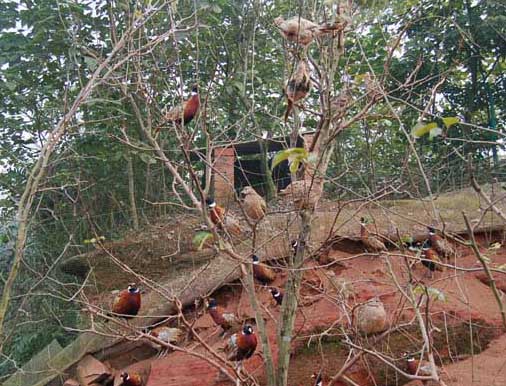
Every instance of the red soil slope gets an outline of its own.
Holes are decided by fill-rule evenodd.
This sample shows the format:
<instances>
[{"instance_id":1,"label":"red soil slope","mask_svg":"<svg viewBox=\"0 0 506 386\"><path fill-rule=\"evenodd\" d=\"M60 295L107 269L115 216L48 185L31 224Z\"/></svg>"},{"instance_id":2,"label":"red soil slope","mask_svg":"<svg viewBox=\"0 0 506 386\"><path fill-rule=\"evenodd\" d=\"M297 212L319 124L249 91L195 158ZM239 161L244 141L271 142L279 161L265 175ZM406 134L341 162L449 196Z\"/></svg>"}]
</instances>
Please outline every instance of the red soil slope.
<instances>
[{"instance_id":1,"label":"red soil slope","mask_svg":"<svg viewBox=\"0 0 506 386\"><path fill-rule=\"evenodd\" d=\"M434 332L434 339L442 342L435 357L443 359L443 377L448 385L506 385L506 335L501 336L501 320L498 306L489 287L478 279L475 272L465 272L448 269L444 272L437 272L432 280L423 277L426 271L419 262L414 269L414 276L429 286L439 289L445 296L446 301L431 301L430 316L433 323L440 328ZM315 263L307 264L302 290L301 308L296 320L296 337L294 341L294 354L290 371L290 385L312 385L310 375L322 367L325 374L330 377L337 372L346 357L347 348L336 343L325 344L323 349L308 350L306 344L310 335L333 326L332 333L339 333L339 327L349 328L349 318L336 303L337 293L328 280L329 269L314 269ZM344 267L336 266L332 268L338 278L342 278L353 285L353 292L347 302L348 309L373 297L379 297L384 304L392 324L408 321L413 317L413 310L406 305L388 271L387 258L399 283L404 286L409 278L404 258L400 256L398 251L390 251L387 257L362 256L343 262ZM199 357L180 352L173 352L160 359L148 359L152 370L146 386L180 386L230 385L219 374L218 370ZM393 380L391 373L376 368L374 358L359 362L347 375L363 386L405 384L406 380ZM253 315L246 295L239 285L229 290L222 290L216 296L228 311L246 317ZM264 315L270 340L276 357L276 333L279 311L266 287L257 286L258 297L264 306ZM225 342L219 335L221 331L213 323L209 315L205 314L195 322L195 327L205 341L220 355ZM396 364L402 368L401 352L421 347L420 340L411 335L407 342L404 335L401 339L393 336L387 344L383 343L377 348L387 350L400 362ZM264 379L263 363L261 357L263 349L260 344L256 355L245 363L245 369L263 385ZM478 268L477 260L470 250L459 248L458 266L464 268ZM506 248L491 251L484 250L494 267L506 264ZM479 334L481 342L468 341L468 323L472 321L483 327ZM462 337L457 337L455 344L445 347L453 326L465 326ZM490 339L498 336L483 353L457 363L471 346L475 353L485 348ZM213 357L194 340L183 346L209 358ZM336 259L347 259L354 255L341 251L332 251L331 256ZM282 288L286 275L279 274L274 285ZM504 285L506 281L506 274L498 273L497 278ZM374 376L376 383L370 381Z\"/></svg>"}]
</instances>

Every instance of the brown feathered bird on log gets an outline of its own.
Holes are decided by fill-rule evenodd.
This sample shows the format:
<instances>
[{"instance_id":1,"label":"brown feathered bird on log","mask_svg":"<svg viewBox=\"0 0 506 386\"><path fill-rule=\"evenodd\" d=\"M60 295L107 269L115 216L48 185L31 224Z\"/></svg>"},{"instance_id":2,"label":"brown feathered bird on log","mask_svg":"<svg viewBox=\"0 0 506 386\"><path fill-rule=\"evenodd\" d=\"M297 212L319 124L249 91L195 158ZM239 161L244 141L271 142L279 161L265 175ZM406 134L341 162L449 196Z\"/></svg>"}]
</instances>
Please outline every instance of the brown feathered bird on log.
<instances>
[{"instance_id":1,"label":"brown feathered bird on log","mask_svg":"<svg viewBox=\"0 0 506 386\"><path fill-rule=\"evenodd\" d=\"M250 218L254 220L260 220L265 216L266 212L266 201L250 186L248 186L243 189L241 193L243 197L243 205L246 215Z\"/></svg>"},{"instance_id":2,"label":"brown feathered bird on log","mask_svg":"<svg viewBox=\"0 0 506 386\"><path fill-rule=\"evenodd\" d=\"M293 200L294 206L298 210L314 208L320 198L323 191L323 179L317 178L312 179L307 179L295 181L291 183L284 189L280 190L279 195L281 197L285 197Z\"/></svg>"},{"instance_id":3,"label":"brown feathered bird on log","mask_svg":"<svg viewBox=\"0 0 506 386\"><path fill-rule=\"evenodd\" d=\"M311 83L309 67L307 60L301 58L298 62L296 69L288 81L285 89L285 93L287 100L288 105L286 110L284 119L287 120L292 109L294 104L304 99L308 94L311 88Z\"/></svg>"},{"instance_id":4,"label":"brown feathered bird on log","mask_svg":"<svg viewBox=\"0 0 506 386\"><path fill-rule=\"evenodd\" d=\"M200 105L200 100L198 92L198 86L194 85L192 88L191 97L179 105L174 107L167 112L164 116L164 122L173 123L180 126L182 122L186 125L193 120L193 118L197 115ZM157 132L161 129L159 128L155 131Z\"/></svg>"},{"instance_id":5,"label":"brown feathered bird on log","mask_svg":"<svg viewBox=\"0 0 506 386\"><path fill-rule=\"evenodd\" d=\"M135 283L131 283L127 289L121 291L116 297L113 302L111 311L116 315L112 316L119 316L128 319L136 315L141 307L141 297L140 290Z\"/></svg>"},{"instance_id":6,"label":"brown feathered bird on log","mask_svg":"<svg viewBox=\"0 0 506 386\"><path fill-rule=\"evenodd\" d=\"M207 198L206 203L210 219L218 228L225 230L228 234L236 236L242 236L242 229L238 221L231 214L227 213L224 208L216 204L213 198Z\"/></svg>"},{"instance_id":7,"label":"brown feathered bird on log","mask_svg":"<svg viewBox=\"0 0 506 386\"><path fill-rule=\"evenodd\" d=\"M292 17L287 20L280 16L274 19L274 23L278 28L283 37L287 40L299 44L304 47L308 46L315 38L324 34L335 32L343 30L347 23L343 22L317 24L304 18L297 16Z\"/></svg>"},{"instance_id":8,"label":"brown feathered bird on log","mask_svg":"<svg viewBox=\"0 0 506 386\"><path fill-rule=\"evenodd\" d=\"M371 234L367 228L367 222L363 216L360 220L361 230L361 235L360 233L361 240L363 244L369 252L376 252L387 251L385 244L375 235Z\"/></svg>"}]
</instances>

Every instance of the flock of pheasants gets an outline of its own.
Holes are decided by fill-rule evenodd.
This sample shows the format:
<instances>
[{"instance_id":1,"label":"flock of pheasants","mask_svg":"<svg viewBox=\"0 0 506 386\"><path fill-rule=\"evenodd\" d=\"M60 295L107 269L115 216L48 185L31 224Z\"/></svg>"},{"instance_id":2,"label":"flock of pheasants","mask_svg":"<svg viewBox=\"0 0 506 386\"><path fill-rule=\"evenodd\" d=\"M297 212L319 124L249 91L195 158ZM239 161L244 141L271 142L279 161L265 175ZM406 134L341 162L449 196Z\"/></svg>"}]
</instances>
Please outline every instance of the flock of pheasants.
<instances>
[{"instance_id":1,"label":"flock of pheasants","mask_svg":"<svg viewBox=\"0 0 506 386\"><path fill-rule=\"evenodd\" d=\"M284 119L288 117L293 105L305 98L311 87L309 67L305 53L307 48L314 39L324 34L335 34L342 40L342 32L349 21L344 18L338 23L320 25L299 17L294 17L288 20L279 17L273 21L286 40L295 44L297 48L302 48L302 53L295 53L298 63L284 90L289 104ZM251 324L245 324L233 314L225 312L217 303L215 299L209 299L207 305L208 312L216 325L223 329L223 335L229 335L224 350L227 355L227 360L237 362L240 370L240 364L253 355L257 347L257 337ZM416 251L431 277L434 271L441 269L439 256L448 257L455 253L451 245L437 234L433 228L429 228L428 238L423 243L407 242L406 246L412 251ZM116 316L128 319L137 315L141 307L141 292L135 284L130 284L127 289L120 292L113 302L112 313ZM216 203L211 197L206 202L209 218L216 227L228 235L240 236L243 232L237 219ZM197 113L200 105L197 85L192 90L192 96L181 105L174 108L165 114L165 121L177 125L190 123ZM262 197L249 185L242 191L244 212L250 219L258 221L266 215L266 204ZM363 217L360 222L360 235L362 243L369 252L380 253L387 250L384 241L369 229L366 221ZM259 256L253 255L251 261L255 278L264 285L272 283L276 277L275 270L260 262ZM163 342L177 344L183 334L180 329L161 326L152 329L149 334ZM430 375L430 368L427 363L418 361L414 357L406 355L407 369L410 374ZM124 386L141 386L145 383L140 374L123 372L120 376ZM295 200L301 195L299 191L306 192L306 181L295 181L283 193L291 193ZM271 287L270 291L274 300L279 307L283 304L283 293L282 289ZM321 374L314 374L314 385L322 386L323 382ZM297 249L297 242L293 241L291 247L293 254Z\"/></svg>"},{"instance_id":2,"label":"flock of pheasants","mask_svg":"<svg viewBox=\"0 0 506 386\"><path fill-rule=\"evenodd\" d=\"M228 361L233 361L239 364L253 355L257 346L257 338L252 326L220 307L215 299L211 298L207 304L207 310L215 324L222 328L223 336L230 335L224 349ZM437 234L434 228L429 227L427 238L424 242L409 241L404 243L408 249L417 253L421 262L431 277L434 271L442 269L440 256L448 258L455 255L455 251L450 243ZM141 295L139 289L135 284L130 284L127 289L120 292L113 302L112 311L114 315L127 318L137 315L141 306ZM221 231L232 232L237 227L237 232L241 231L236 219L230 215L212 199L207 199L207 206L210 219ZM244 189L243 209L249 218L257 221L262 219L266 213L266 203L250 186ZM387 247L381 237L371 231L365 219L361 218L360 225L360 239L364 246L369 252L376 253L387 251ZM276 272L269 266L260 262L260 258L256 255L251 255L251 262L255 279L263 285L268 285L276 279ZM162 326L153 329L149 332L152 336L166 343L177 344L183 336L181 329ZM429 376L430 372L429 364L424 361L420 362L410 355L406 355L408 373ZM122 373L123 385L128 386L142 386L142 380L139 374ZM281 288L271 287L269 290L277 306L282 306L284 294ZM319 386L323 385L321 374L315 374L315 385ZM292 241L291 246L292 253L296 253L297 247L297 241Z\"/></svg>"}]
</instances>

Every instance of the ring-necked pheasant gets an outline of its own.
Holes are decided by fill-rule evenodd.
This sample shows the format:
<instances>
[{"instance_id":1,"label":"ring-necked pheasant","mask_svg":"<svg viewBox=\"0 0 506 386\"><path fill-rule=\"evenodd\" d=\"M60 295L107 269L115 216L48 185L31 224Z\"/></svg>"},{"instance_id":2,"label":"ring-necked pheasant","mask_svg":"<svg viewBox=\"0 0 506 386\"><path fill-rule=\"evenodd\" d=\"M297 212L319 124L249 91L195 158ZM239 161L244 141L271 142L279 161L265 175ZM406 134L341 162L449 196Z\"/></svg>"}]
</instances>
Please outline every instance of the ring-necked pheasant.
<instances>
[{"instance_id":1,"label":"ring-necked pheasant","mask_svg":"<svg viewBox=\"0 0 506 386\"><path fill-rule=\"evenodd\" d=\"M226 346L224 350L227 355L227 360L237 362L239 363L239 368L241 365L243 360L250 358L254 353L256 349L257 345L257 338L254 332L252 327L249 325L245 325L240 333L233 334L228 341Z\"/></svg>"},{"instance_id":2,"label":"ring-necked pheasant","mask_svg":"<svg viewBox=\"0 0 506 386\"><path fill-rule=\"evenodd\" d=\"M282 303L284 295L282 291L277 289L278 288L272 288L269 290L273 298L276 302L277 305L282 305Z\"/></svg>"},{"instance_id":3,"label":"ring-necked pheasant","mask_svg":"<svg viewBox=\"0 0 506 386\"><path fill-rule=\"evenodd\" d=\"M455 256L455 251L451 244L446 240L441 237L442 236L437 235L435 229L432 227L428 227L429 239L431 243L433 248L442 256L446 258L451 258L449 257Z\"/></svg>"},{"instance_id":4,"label":"ring-necked pheasant","mask_svg":"<svg viewBox=\"0 0 506 386\"><path fill-rule=\"evenodd\" d=\"M216 204L213 198L207 198L206 201L207 206L210 219L219 229L225 230L228 234L236 236L242 236L242 229L239 223L231 214L226 212L224 208Z\"/></svg>"},{"instance_id":5,"label":"ring-necked pheasant","mask_svg":"<svg viewBox=\"0 0 506 386\"><path fill-rule=\"evenodd\" d=\"M360 218L361 232L361 240L364 245L369 252L378 252L387 251L385 244L375 235L371 234L367 228L367 223L364 217Z\"/></svg>"},{"instance_id":6,"label":"ring-necked pheasant","mask_svg":"<svg viewBox=\"0 0 506 386\"><path fill-rule=\"evenodd\" d=\"M198 92L198 86L194 85L192 88L191 97L180 105L174 107L167 112L164 117L165 122L172 123L179 125L183 122L185 126L192 121L197 114L200 106L200 100ZM160 126L156 131L157 133L160 129Z\"/></svg>"},{"instance_id":7,"label":"ring-necked pheasant","mask_svg":"<svg viewBox=\"0 0 506 386\"><path fill-rule=\"evenodd\" d=\"M131 372L122 372L120 375L122 382L119 386L142 386L143 384L142 378L139 373Z\"/></svg>"},{"instance_id":8,"label":"ring-necked pheasant","mask_svg":"<svg viewBox=\"0 0 506 386\"><path fill-rule=\"evenodd\" d=\"M137 314L141 306L141 297L140 290L135 283L131 283L127 289L120 291L116 297L113 302L111 312L117 316L127 319L131 318Z\"/></svg>"},{"instance_id":9,"label":"ring-necked pheasant","mask_svg":"<svg viewBox=\"0 0 506 386\"><path fill-rule=\"evenodd\" d=\"M260 263L260 258L256 255L252 255L253 270L254 276L260 282L265 285L275 280L276 274L273 269L265 265Z\"/></svg>"},{"instance_id":10,"label":"ring-necked pheasant","mask_svg":"<svg viewBox=\"0 0 506 386\"><path fill-rule=\"evenodd\" d=\"M224 312L222 308L217 305L216 299L210 298L208 302L208 311L215 324L221 327L223 331L223 334L230 330L234 330L239 327L241 323L236 316L232 313L228 313Z\"/></svg>"},{"instance_id":11,"label":"ring-necked pheasant","mask_svg":"<svg viewBox=\"0 0 506 386\"><path fill-rule=\"evenodd\" d=\"M431 376L431 365L429 361L415 359L412 355L405 354L406 356L406 369L408 373L412 375L425 376ZM440 370L437 366L435 371L439 374ZM422 385L427 385L427 381L422 381Z\"/></svg>"}]
</instances>

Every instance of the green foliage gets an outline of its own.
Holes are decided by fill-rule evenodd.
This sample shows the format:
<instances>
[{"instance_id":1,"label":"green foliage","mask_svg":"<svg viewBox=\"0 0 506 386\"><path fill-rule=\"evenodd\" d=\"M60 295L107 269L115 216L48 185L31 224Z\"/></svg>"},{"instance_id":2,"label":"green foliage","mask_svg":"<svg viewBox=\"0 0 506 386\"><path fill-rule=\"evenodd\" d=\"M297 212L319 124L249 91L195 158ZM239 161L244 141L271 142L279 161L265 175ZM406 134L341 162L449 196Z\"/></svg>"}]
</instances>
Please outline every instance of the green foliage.
<instances>
[{"instance_id":1,"label":"green foliage","mask_svg":"<svg viewBox=\"0 0 506 386\"><path fill-rule=\"evenodd\" d=\"M278 152L273 159L271 168L273 169L277 166L282 162L287 160L289 165L289 169L292 174L295 174L298 170L301 163L307 162L309 154L306 149L302 148L293 148L284 150Z\"/></svg>"},{"instance_id":2,"label":"green foliage","mask_svg":"<svg viewBox=\"0 0 506 386\"><path fill-rule=\"evenodd\" d=\"M195 250L201 251L207 241L211 241L214 237L212 233L208 231L198 231L194 236L192 240L192 244Z\"/></svg>"}]
</instances>

